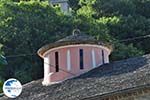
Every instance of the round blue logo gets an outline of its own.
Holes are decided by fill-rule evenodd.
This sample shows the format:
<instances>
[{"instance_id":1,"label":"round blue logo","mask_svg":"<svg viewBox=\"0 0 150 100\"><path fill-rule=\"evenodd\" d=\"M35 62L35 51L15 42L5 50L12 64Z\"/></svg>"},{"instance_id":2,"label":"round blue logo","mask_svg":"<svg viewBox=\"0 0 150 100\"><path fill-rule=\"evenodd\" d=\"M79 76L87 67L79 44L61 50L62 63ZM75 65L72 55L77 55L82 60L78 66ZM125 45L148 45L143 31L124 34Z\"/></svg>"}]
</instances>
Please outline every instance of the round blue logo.
<instances>
[{"instance_id":1,"label":"round blue logo","mask_svg":"<svg viewBox=\"0 0 150 100\"><path fill-rule=\"evenodd\" d=\"M22 86L20 82L16 79L10 78L12 79L8 79L8 80L4 82L3 87L3 91L6 96L10 98L16 98L17 97L21 94L22 90Z\"/></svg>"}]
</instances>

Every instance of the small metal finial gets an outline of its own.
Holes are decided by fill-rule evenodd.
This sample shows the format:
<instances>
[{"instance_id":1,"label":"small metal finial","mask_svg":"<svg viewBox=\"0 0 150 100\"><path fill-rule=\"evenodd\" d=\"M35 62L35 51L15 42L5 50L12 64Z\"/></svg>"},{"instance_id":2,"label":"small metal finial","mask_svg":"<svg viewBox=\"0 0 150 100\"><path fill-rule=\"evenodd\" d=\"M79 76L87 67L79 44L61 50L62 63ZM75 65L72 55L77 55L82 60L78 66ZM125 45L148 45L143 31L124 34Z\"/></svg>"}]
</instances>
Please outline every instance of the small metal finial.
<instances>
[{"instance_id":1,"label":"small metal finial","mask_svg":"<svg viewBox=\"0 0 150 100\"><path fill-rule=\"evenodd\" d=\"M79 29L74 29L72 34L74 35L78 35L82 33L81 32Z\"/></svg>"}]
</instances>

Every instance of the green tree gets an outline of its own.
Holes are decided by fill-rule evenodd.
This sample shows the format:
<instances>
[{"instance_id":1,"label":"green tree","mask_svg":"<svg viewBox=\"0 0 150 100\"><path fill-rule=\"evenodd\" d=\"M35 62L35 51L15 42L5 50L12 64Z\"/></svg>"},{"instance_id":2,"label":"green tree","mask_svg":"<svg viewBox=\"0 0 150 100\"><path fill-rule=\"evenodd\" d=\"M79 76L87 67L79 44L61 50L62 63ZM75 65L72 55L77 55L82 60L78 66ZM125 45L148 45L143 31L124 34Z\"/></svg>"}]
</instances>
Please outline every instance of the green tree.
<instances>
[{"instance_id":1,"label":"green tree","mask_svg":"<svg viewBox=\"0 0 150 100\"><path fill-rule=\"evenodd\" d=\"M4 56L0 55L0 66L8 64L7 63L6 58Z\"/></svg>"},{"instance_id":2,"label":"green tree","mask_svg":"<svg viewBox=\"0 0 150 100\"><path fill-rule=\"evenodd\" d=\"M0 73L1 73L4 66L5 65L7 64L6 58L4 56L0 55ZM1 76L0 77L0 94L2 92L3 80Z\"/></svg>"},{"instance_id":3,"label":"green tree","mask_svg":"<svg viewBox=\"0 0 150 100\"><path fill-rule=\"evenodd\" d=\"M42 46L48 43L53 42L58 39L65 36L68 32L70 30L72 30L71 25L70 25L72 21L70 20L69 22L68 18L60 13L56 13L58 12L57 10L52 8L47 2L31 1L29 2L21 2L17 3L11 2L5 2L0 5L2 5L0 9L0 43L4 45L2 49L6 56L7 55L8 55L31 54L24 56L8 57L8 64L5 69L3 73L3 74L0 75L6 79L11 77L20 78L20 75L26 75L31 78L25 78L28 79L22 82L25 82L29 81L32 79L37 79L42 77L43 75L43 69L42 65L41 60L37 55L37 50ZM26 73L32 73L30 74L22 74L18 73L18 70L26 71Z\"/></svg>"},{"instance_id":4,"label":"green tree","mask_svg":"<svg viewBox=\"0 0 150 100\"><path fill-rule=\"evenodd\" d=\"M150 11L150 1L148 0L106 0L95 0L97 1L93 4L93 8L94 8L96 13L96 17L95 18L99 21L107 25L109 32L110 35L116 39L123 40L130 38L139 37L147 35L149 35L150 31L150 21L149 19L150 17L148 12ZM128 44L133 44L133 46L141 50L145 53L149 53L150 51L150 46L146 43L150 42L150 39L148 38L142 38L144 39L140 39L131 41L127 41L125 44L130 45ZM118 19L115 19L116 18ZM118 22L115 22L116 21Z\"/></svg>"},{"instance_id":5,"label":"green tree","mask_svg":"<svg viewBox=\"0 0 150 100\"><path fill-rule=\"evenodd\" d=\"M136 6L136 13L143 16L147 18L150 18L150 12L149 14L150 8L150 0L133 0L133 2Z\"/></svg>"},{"instance_id":6,"label":"green tree","mask_svg":"<svg viewBox=\"0 0 150 100\"><path fill-rule=\"evenodd\" d=\"M115 61L117 60L126 59L132 57L140 56L143 55L143 51L141 51L134 47L133 44L126 45L116 42L114 42L114 51L112 53L110 58Z\"/></svg>"},{"instance_id":7,"label":"green tree","mask_svg":"<svg viewBox=\"0 0 150 100\"><path fill-rule=\"evenodd\" d=\"M4 2L1 7L0 12L0 19L1 17L0 24L0 42L4 45L2 49L6 56L7 55L17 55L8 57L8 64L5 68L5 69L1 75L3 77L6 79L13 77L21 80L22 84L32 80L38 79L43 77L43 66L42 61L38 55L37 54L37 50L44 45L57 40L67 35L72 34L72 30L75 28L79 28L80 29L86 33L93 33L90 35L96 36L96 32L95 30L99 31L99 34L103 34L105 37L105 29L100 29L100 27L104 27L105 26L99 24L99 26L91 19L81 16L67 16L62 14L59 9L52 8L47 2L32 1L28 2L21 2L17 3L11 2ZM25 54L30 54L28 55L23 55Z\"/></svg>"},{"instance_id":8,"label":"green tree","mask_svg":"<svg viewBox=\"0 0 150 100\"><path fill-rule=\"evenodd\" d=\"M93 36L98 40L110 42L114 45L114 50L111 57L111 60L117 60L124 59L130 57L141 55L143 54L142 50L137 49L135 44L127 43L128 44L119 43L118 39L123 39L129 37L130 33L135 33L131 36L139 36L142 31L142 35L143 34L147 34L148 30L145 24L149 25L146 18L142 17L140 18L131 16L127 14L128 10L124 12L127 9L123 9L118 13L116 13L118 9L114 5L114 11L107 12L103 12L103 17L99 17L100 13L96 8L92 6L99 1L87 0L79 0L75 1L73 0L70 2L76 2L74 6L75 6L75 10L71 17L69 14L68 16L61 13L60 8L54 8L49 5L48 2L32 1L28 1L14 2L5 0L0 2L0 43L3 44L2 50L5 55L11 55L7 57L8 65L4 67L4 68L0 76L5 79L12 77L19 79L23 83L33 80L38 79L43 77L43 67L42 60L38 57L37 53L36 53L38 49L44 45L55 41L68 35L72 34L72 29L76 28L80 29L82 33L83 32ZM134 8L130 7L131 11L131 15L135 12ZM142 28L138 30L139 27L142 24ZM140 23L137 23L136 20L140 21ZM144 33L144 29L146 29L145 33ZM116 4L120 4L119 0L118 3ZM123 1L128 3L125 0ZM80 7L77 6L80 5Z\"/></svg>"},{"instance_id":9,"label":"green tree","mask_svg":"<svg viewBox=\"0 0 150 100\"><path fill-rule=\"evenodd\" d=\"M81 6L79 3L79 0L69 0L69 4L71 8L75 11L79 9Z\"/></svg>"},{"instance_id":10,"label":"green tree","mask_svg":"<svg viewBox=\"0 0 150 100\"><path fill-rule=\"evenodd\" d=\"M95 4L93 6L96 10L97 11L97 15L100 16L112 16L121 15L125 16L132 15L135 13L135 6L133 2L131 1L133 0L106 0L108 1L104 0L97 0Z\"/></svg>"}]
</instances>

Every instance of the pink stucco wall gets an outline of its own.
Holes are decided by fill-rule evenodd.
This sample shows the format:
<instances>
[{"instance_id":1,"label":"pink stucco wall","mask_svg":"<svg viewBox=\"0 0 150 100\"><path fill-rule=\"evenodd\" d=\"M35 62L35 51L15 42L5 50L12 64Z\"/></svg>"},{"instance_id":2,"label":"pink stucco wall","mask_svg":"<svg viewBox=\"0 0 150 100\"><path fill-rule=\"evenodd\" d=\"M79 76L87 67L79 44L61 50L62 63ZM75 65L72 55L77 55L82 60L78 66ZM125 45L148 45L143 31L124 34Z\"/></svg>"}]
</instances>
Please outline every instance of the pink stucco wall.
<instances>
[{"instance_id":1,"label":"pink stucco wall","mask_svg":"<svg viewBox=\"0 0 150 100\"><path fill-rule=\"evenodd\" d=\"M102 55L102 49L104 52L104 59L105 63L109 63L109 58L110 50L104 47L99 46L87 45L78 45L74 46L70 45L72 46L66 46L62 47L54 48L46 52L44 58L47 60L44 60L45 64L44 65L44 77L43 84L50 84L54 82L59 82L69 78L77 76L90 70L94 68L93 65L92 54L92 50L94 50L95 56L95 61L96 67L103 64ZM59 72L55 72L55 52L58 52L59 54ZM85 69L80 69L80 63L79 56L80 58L79 51L81 49L83 49L84 68ZM70 50L70 56L71 70L68 70L67 67L67 51Z\"/></svg>"}]
</instances>

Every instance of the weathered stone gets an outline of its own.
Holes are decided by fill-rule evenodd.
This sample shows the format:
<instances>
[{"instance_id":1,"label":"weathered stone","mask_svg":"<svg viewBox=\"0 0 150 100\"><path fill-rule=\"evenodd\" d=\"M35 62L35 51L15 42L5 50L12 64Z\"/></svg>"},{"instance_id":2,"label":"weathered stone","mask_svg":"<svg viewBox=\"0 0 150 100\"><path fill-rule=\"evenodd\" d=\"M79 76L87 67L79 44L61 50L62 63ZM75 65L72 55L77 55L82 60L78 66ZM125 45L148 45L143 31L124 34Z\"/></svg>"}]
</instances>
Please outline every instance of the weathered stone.
<instances>
[{"instance_id":1,"label":"weathered stone","mask_svg":"<svg viewBox=\"0 0 150 100\"><path fill-rule=\"evenodd\" d=\"M121 95L121 99L118 100L130 100L129 98L135 98L131 100L150 100L150 91L149 93L150 87L150 55L146 55L141 57L132 58L125 60L115 62L101 66L91 71L76 78L70 79L58 84L51 85L46 87L41 84L42 80L39 80L31 82L25 85L24 86L22 94L15 100L82 100L101 100L105 98L109 98L111 100L111 98L110 97L117 96ZM5 97L1 97L0 100L9 100L9 99ZM106 68L110 69L112 70L106 70L108 69ZM143 91L141 92L138 91Z\"/></svg>"}]
</instances>

